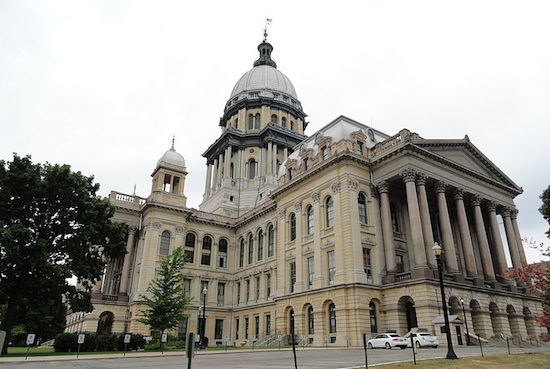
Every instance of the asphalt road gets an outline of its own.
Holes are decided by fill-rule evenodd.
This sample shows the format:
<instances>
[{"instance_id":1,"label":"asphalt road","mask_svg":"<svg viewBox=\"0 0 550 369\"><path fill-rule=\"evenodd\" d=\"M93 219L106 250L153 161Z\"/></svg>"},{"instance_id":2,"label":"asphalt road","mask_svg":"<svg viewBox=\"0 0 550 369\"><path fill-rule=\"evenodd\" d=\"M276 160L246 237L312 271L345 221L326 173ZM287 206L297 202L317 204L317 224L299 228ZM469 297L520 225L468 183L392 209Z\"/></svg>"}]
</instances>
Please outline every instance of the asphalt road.
<instances>
[{"instance_id":1,"label":"asphalt road","mask_svg":"<svg viewBox=\"0 0 550 369\"><path fill-rule=\"evenodd\" d=\"M187 368L187 359L183 356L167 356L163 357L127 358L111 359L94 359L62 361L1 363L0 368L5 369L122 369L160 368L165 369ZM192 369L272 369L293 368L293 360L292 351L271 351L267 352L261 352L201 354L194 356ZM298 349L297 353L298 369L331 369L356 367L364 364L364 351L360 349ZM380 349L368 351L369 364L383 363L406 360L412 360L412 352L410 348L405 350L398 349L386 350ZM446 348L441 347L437 349L420 349L416 359L441 358L446 355ZM458 356L479 356L480 352L478 347L469 347L455 349ZM549 350L549 348L512 348L512 353L542 351ZM500 353L507 353L507 348L491 348L487 347L483 349L486 355Z\"/></svg>"}]
</instances>

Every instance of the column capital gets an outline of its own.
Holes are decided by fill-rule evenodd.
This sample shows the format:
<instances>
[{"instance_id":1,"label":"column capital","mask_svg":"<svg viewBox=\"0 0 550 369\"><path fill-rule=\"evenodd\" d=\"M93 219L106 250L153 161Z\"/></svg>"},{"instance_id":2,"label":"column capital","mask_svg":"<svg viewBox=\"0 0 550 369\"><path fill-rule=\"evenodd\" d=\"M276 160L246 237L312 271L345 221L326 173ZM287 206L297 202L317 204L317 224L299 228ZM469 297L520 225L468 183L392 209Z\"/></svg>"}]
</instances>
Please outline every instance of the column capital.
<instances>
[{"instance_id":1,"label":"column capital","mask_svg":"<svg viewBox=\"0 0 550 369\"><path fill-rule=\"evenodd\" d=\"M405 183L412 182L414 182L417 174L415 170L411 168L405 168L400 174L400 175Z\"/></svg>"},{"instance_id":2,"label":"column capital","mask_svg":"<svg viewBox=\"0 0 550 369\"><path fill-rule=\"evenodd\" d=\"M380 181L376 186L379 193L389 193L389 183L386 181Z\"/></svg>"},{"instance_id":3,"label":"column capital","mask_svg":"<svg viewBox=\"0 0 550 369\"><path fill-rule=\"evenodd\" d=\"M128 230L129 235L135 235L136 231L137 231L137 227L135 226L130 226L129 225Z\"/></svg>"},{"instance_id":4,"label":"column capital","mask_svg":"<svg viewBox=\"0 0 550 369\"><path fill-rule=\"evenodd\" d=\"M284 220L286 217L286 210L284 209L280 211L279 210L278 217L279 215L279 219Z\"/></svg>"},{"instance_id":5,"label":"column capital","mask_svg":"<svg viewBox=\"0 0 550 369\"><path fill-rule=\"evenodd\" d=\"M501 212L502 217L510 217L511 215L512 209L511 209L507 207L502 207Z\"/></svg>"},{"instance_id":6,"label":"column capital","mask_svg":"<svg viewBox=\"0 0 550 369\"><path fill-rule=\"evenodd\" d=\"M446 189L447 185L446 183L440 180L436 182L435 187L435 192L438 193L445 193L445 189Z\"/></svg>"},{"instance_id":7,"label":"column capital","mask_svg":"<svg viewBox=\"0 0 550 369\"><path fill-rule=\"evenodd\" d=\"M517 218L519 211L516 209L512 209L511 212L511 219L517 219Z\"/></svg>"},{"instance_id":8,"label":"column capital","mask_svg":"<svg viewBox=\"0 0 550 369\"><path fill-rule=\"evenodd\" d=\"M456 188L453 194L454 199L457 200L463 200L464 198L464 190L460 188Z\"/></svg>"},{"instance_id":9,"label":"column capital","mask_svg":"<svg viewBox=\"0 0 550 369\"><path fill-rule=\"evenodd\" d=\"M489 201L487 206L487 210L490 212L495 212L496 214L497 203L493 201Z\"/></svg>"},{"instance_id":10,"label":"column capital","mask_svg":"<svg viewBox=\"0 0 550 369\"><path fill-rule=\"evenodd\" d=\"M472 196L470 200L471 205L475 207L475 206L479 206L481 205L481 201L482 199L480 195L475 194L475 195Z\"/></svg>"},{"instance_id":11,"label":"column capital","mask_svg":"<svg viewBox=\"0 0 550 369\"><path fill-rule=\"evenodd\" d=\"M301 212L302 210L302 202L300 201L294 204L295 211L297 212Z\"/></svg>"},{"instance_id":12,"label":"column capital","mask_svg":"<svg viewBox=\"0 0 550 369\"><path fill-rule=\"evenodd\" d=\"M320 198L320 192L317 191L317 192L312 193L311 197L314 202L319 202Z\"/></svg>"},{"instance_id":13,"label":"column capital","mask_svg":"<svg viewBox=\"0 0 550 369\"><path fill-rule=\"evenodd\" d=\"M417 186L425 186L426 184L427 178L426 174L422 173L423 172L418 172L417 176L416 181Z\"/></svg>"},{"instance_id":14,"label":"column capital","mask_svg":"<svg viewBox=\"0 0 550 369\"><path fill-rule=\"evenodd\" d=\"M331 189L333 193L337 193L340 192L341 187L340 182L336 182L332 184Z\"/></svg>"},{"instance_id":15,"label":"column capital","mask_svg":"<svg viewBox=\"0 0 550 369\"><path fill-rule=\"evenodd\" d=\"M378 189L376 186L371 184L370 187L371 197L377 197L379 196Z\"/></svg>"}]
</instances>

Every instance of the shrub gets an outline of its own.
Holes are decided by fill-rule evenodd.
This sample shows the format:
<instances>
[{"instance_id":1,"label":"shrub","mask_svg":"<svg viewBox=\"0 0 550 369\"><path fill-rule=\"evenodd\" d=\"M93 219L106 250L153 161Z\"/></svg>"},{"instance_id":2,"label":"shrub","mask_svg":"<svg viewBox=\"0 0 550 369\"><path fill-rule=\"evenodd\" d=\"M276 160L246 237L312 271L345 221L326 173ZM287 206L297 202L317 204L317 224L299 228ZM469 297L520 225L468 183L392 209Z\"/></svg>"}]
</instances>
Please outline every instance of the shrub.
<instances>
[{"instance_id":1,"label":"shrub","mask_svg":"<svg viewBox=\"0 0 550 369\"><path fill-rule=\"evenodd\" d=\"M146 341L142 334L132 334L131 340L129 344L127 346L127 350L131 351L133 350L137 351L138 349L142 349L145 347ZM125 347L124 340L125 333L121 333L118 337L117 343L119 351L123 351Z\"/></svg>"},{"instance_id":2,"label":"shrub","mask_svg":"<svg viewBox=\"0 0 550 369\"><path fill-rule=\"evenodd\" d=\"M64 332L56 335L53 346L56 352L72 352L76 351L78 346L77 341L77 333L72 333Z\"/></svg>"},{"instance_id":3,"label":"shrub","mask_svg":"<svg viewBox=\"0 0 550 369\"><path fill-rule=\"evenodd\" d=\"M96 337L96 350L99 351L113 351L117 350L117 336L118 335L114 334L102 333L104 334L98 334Z\"/></svg>"}]
</instances>

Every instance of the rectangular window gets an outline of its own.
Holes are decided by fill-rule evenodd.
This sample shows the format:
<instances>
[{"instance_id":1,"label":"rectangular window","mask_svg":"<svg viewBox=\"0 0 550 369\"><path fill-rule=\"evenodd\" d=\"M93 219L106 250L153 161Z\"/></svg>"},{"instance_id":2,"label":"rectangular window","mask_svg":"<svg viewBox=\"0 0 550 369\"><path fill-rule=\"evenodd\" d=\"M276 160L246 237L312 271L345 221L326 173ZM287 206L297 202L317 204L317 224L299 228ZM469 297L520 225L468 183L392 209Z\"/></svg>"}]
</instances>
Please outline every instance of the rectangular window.
<instances>
[{"instance_id":1,"label":"rectangular window","mask_svg":"<svg viewBox=\"0 0 550 369\"><path fill-rule=\"evenodd\" d=\"M202 253L201 258L201 265L207 265L209 266L211 261L211 257L210 253Z\"/></svg>"},{"instance_id":2,"label":"rectangular window","mask_svg":"<svg viewBox=\"0 0 550 369\"><path fill-rule=\"evenodd\" d=\"M310 288L313 286L314 274L314 257L310 257L307 259L308 275L308 288Z\"/></svg>"},{"instance_id":3,"label":"rectangular window","mask_svg":"<svg viewBox=\"0 0 550 369\"><path fill-rule=\"evenodd\" d=\"M335 276L335 269L334 250L327 252L328 275L328 280L330 285L334 284Z\"/></svg>"},{"instance_id":4,"label":"rectangular window","mask_svg":"<svg viewBox=\"0 0 550 369\"><path fill-rule=\"evenodd\" d=\"M266 296L267 298L271 296L271 276L272 275L268 274L266 276Z\"/></svg>"},{"instance_id":5,"label":"rectangular window","mask_svg":"<svg viewBox=\"0 0 550 369\"><path fill-rule=\"evenodd\" d=\"M296 264L295 262L291 262L290 264L289 262L289 268L290 286L290 291L291 293L294 292L296 280Z\"/></svg>"},{"instance_id":6,"label":"rectangular window","mask_svg":"<svg viewBox=\"0 0 550 369\"><path fill-rule=\"evenodd\" d=\"M248 264L252 264L253 262L253 242L251 242L252 238L249 242L248 249Z\"/></svg>"},{"instance_id":7,"label":"rectangular window","mask_svg":"<svg viewBox=\"0 0 550 369\"><path fill-rule=\"evenodd\" d=\"M218 306L222 306L224 305L225 287L225 283L218 283L217 300L217 304Z\"/></svg>"},{"instance_id":8,"label":"rectangular window","mask_svg":"<svg viewBox=\"0 0 550 369\"><path fill-rule=\"evenodd\" d=\"M260 279L261 278L257 277L255 279L255 301L257 302L259 300L260 294Z\"/></svg>"},{"instance_id":9,"label":"rectangular window","mask_svg":"<svg viewBox=\"0 0 550 369\"><path fill-rule=\"evenodd\" d=\"M225 253L219 253L218 256L218 267L221 268L227 268L227 254Z\"/></svg>"},{"instance_id":10,"label":"rectangular window","mask_svg":"<svg viewBox=\"0 0 550 369\"><path fill-rule=\"evenodd\" d=\"M242 239L241 242L239 250L239 267L243 267L244 263L244 242Z\"/></svg>"},{"instance_id":11,"label":"rectangular window","mask_svg":"<svg viewBox=\"0 0 550 369\"><path fill-rule=\"evenodd\" d=\"M184 280L184 292L186 296L190 296L191 294L191 284L192 280L187 278L185 279Z\"/></svg>"},{"instance_id":12,"label":"rectangular window","mask_svg":"<svg viewBox=\"0 0 550 369\"><path fill-rule=\"evenodd\" d=\"M239 338L239 325L240 321L239 318L236 318L235 321L235 339L238 340Z\"/></svg>"},{"instance_id":13,"label":"rectangular window","mask_svg":"<svg viewBox=\"0 0 550 369\"><path fill-rule=\"evenodd\" d=\"M216 319L215 322L215 339L220 340L223 338L223 319Z\"/></svg>"},{"instance_id":14,"label":"rectangular window","mask_svg":"<svg viewBox=\"0 0 550 369\"><path fill-rule=\"evenodd\" d=\"M404 266L404 262L403 255L396 254L396 269L397 273L403 273L405 270Z\"/></svg>"},{"instance_id":15,"label":"rectangular window","mask_svg":"<svg viewBox=\"0 0 550 369\"><path fill-rule=\"evenodd\" d=\"M260 321L259 316L255 316L255 338L258 339L259 337L260 325Z\"/></svg>"},{"instance_id":16,"label":"rectangular window","mask_svg":"<svg viewBox=\"0 0 550 369\"><path fill-rule=\"evenodd\" d=\"M247 316L245 319L245 339L248 339L249 337L249 319Z\"/></svg>"},{"instance_id":17,"label":"rectangular window","mask_svg":"<svg viewBox=\"0 0 550 369\"><path fill-rule=\"evenodd\" d=\"M363 155L363 142L359 141L356 143L358 144L358 148L359 154Z\"/></svg>"},{"instance_id":18,"label":"rectangular window","mask_svg":"<svg viewBox=\"0 0 550 369\"><path fill-rule=\"evenodd\" d=\"M250 280L247 280L246 283L246 301L247 303L250 299Z\"/></svg>"},{"instance_id":19,"label":"rectangular window","mask_svg":"<svg viewBox=\"0 0 550 369\"><path fill-rule=\"evenodd\" d=\"M325 146L324 145L321 149L321 156L323 160L327 159L328 155L327 151L327 147Z\"/></svg>"},{"instance_id":20,"label":"rectangular window","mask_svg":"<svg viewBox=\"0 0 550 369\"><path fill-rule=\"evenodd\" d=\"M177 335L179 339L181 339L185 340L187 335L187 328L188 318L186 317L180 321L178 328L178 333Z\"/></svg>"},{"instance_id":21,"label":"rectangular window","mask_svg":"<svg viewBox=\"0 0 550 369\"><path fill-rule=\"evenodd\" d=\"M367 248L363 248L363 259L364 271L367 276L367 282L369 283L373 283L372 273L371 254L371 249Z\"/></svg>"},{"instance_id":22,"label":"rectangular window","mask_svg":"<svg viewBox=\"0 0 550 369\"><path fill-rule=\"evenodd\" d=\"M271 333L271 318L270 314L267 314L265 317L265 335L270 335Z\"/></svg>"},{"instance_id":23,"label":"rectangular window","mask_svg":"<svg viewBox=\"0 0 550 369\"><path fill-rule=\"evenodd\" d=\"M238 282L236 287L237 289L237 304L239 304L241 299L241 284L242 283Z\"/></svg>"},{"instance_id":24,"label":"rectangular window","mask_svg":"<svg viewBox=\"0 0 550 369\"><path fill-rule=\"evenodd\" d=\"M208 290L208 286L209 282L207 281L201 281L201 289L200 293L201 299L201 304L203 304L205 300L208 301L207 296L208 295L203 293L203 292L205 289Z\"/></svg>"}]
</instances>

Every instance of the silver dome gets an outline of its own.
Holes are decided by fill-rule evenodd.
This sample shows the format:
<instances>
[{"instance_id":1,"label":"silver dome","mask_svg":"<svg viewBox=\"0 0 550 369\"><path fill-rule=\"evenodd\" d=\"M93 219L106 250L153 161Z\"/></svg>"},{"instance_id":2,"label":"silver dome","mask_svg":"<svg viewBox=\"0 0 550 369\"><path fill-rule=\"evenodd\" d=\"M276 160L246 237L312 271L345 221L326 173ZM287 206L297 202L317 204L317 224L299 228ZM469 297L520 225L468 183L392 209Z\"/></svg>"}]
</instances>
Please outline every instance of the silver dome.
<instances>
[{"instance_id":1,"label":"silver dome","mask_svg":"<svg viewBox=\"0 0 550 369\"><path fill-rule=\"evenodd\" d=\"M170 150L166 151L162 157L158 160L157 167L163 162L167 164L181 167L185 167L185 161L183 156L177 152L175 150L173 146Z\"/></svg>"},{"instance_id":2,"label":"silver dome","mask_svg":"<svg viewBox=\"0 0 550 369\"><path fill-rule=\"evenodd\" d=\"M242 93L261 90L263 91L268 90L281 93L298 100L295 89L289 78L277 69L268 65L258 65L247 72L240 78L234 87L231 94L230 100Z\"/></svg>"}]
</instances>

